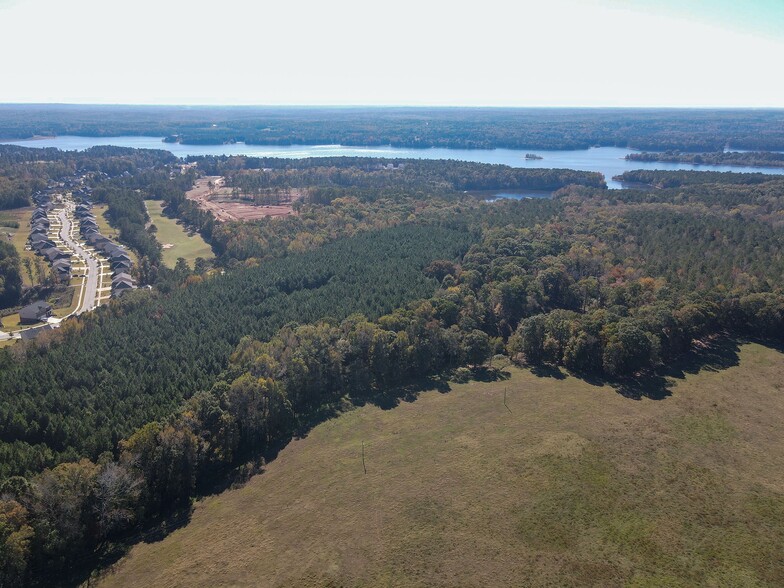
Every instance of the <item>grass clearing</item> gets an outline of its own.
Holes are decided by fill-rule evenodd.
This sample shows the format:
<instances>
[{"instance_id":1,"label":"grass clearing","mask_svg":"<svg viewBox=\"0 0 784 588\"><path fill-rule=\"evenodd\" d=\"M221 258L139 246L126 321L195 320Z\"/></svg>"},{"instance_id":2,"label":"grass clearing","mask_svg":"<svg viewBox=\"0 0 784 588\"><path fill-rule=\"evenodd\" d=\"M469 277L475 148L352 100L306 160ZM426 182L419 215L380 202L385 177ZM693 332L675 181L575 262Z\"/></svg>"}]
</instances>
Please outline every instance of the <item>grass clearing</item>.
<instances>
[{"instance_id":1,"label":"grass clearing","mask_svg":"<svg viewBox=\"0 0 784 588\"><path fill-rule=\"evenodd\" d=\"M81 288L85 279L80 277L71 279L68 288L63 292L58 294L58 307L54 308L52 315L59 318L66 317L77 309L79 305Z\"/></svg>"},{"instance_id":2,"label":"grass clearing","mask_svg":"<svg viewBox=\"0 0 784 588\"><path fill-rule=\"evenodd\" d=\"M32 214L35 209L31 207L22 208L0 211L0 221L10 221L19 223L19 228L0 227L0 236L4 241L11 242L18 252L22 261L27 258L34 262L36 257L33 251L25 251L25 247L29 236L30 228L30 221ZM24 285L28 287L32 285L26 271L22 265L22 273ZM9 240L8 234L12 235Z\"/></svg>"},{"instance_id":3,"label":"grass clearing","mask_svg":"<svg viewBox=\"0 0 784 588\"><path fill-rule=\"evenodd\" d=\"M19 312L7 315L0 318L0 330L7 332L14 331L24 327L28 325L21 324L20 319Z\"/></svg>"},{"instance_id":4,"label":"grass clearing","mask_svg":"<svg viewBox=\"0 0 784 588\"><path fill-rule=\"evenodd\" d=\"M197 233L190 235L182 225L177 224L176 220L164 216L162 202L153 200L146 200L145 202L150 219L157 229L156 238L165 247L162 252L164 264L170 268L174 267L178 258L183 257L187 262L192 269L197 256L208 260L214 258L214 254L209 244ZM173 245L167 248L166 245Z\"/></svg>"},{"instance_id":5,"label":"grass clearing","mask_svg":"<svg viewBox=\"0 0 784 588\"><path fill-rule=\"evenodd\" d=\"M738 365L686 373L670 387L671 395L661 400L626 398L613 389L572 378L537 377L528 371L513 369L507 382L452 384L449 392L429 391L388 411L369 404L316 426L306 438L293 441L259 474L243 487L198 501L189 524L157 542L136 545L103 579L103 586L637 586L784 586L784 434L784 353L754 343L733 349ZM367 474L363 474L361 448L364 441ZM509 411L503 405L505 387Z\"/></svg>"}]
</instances>

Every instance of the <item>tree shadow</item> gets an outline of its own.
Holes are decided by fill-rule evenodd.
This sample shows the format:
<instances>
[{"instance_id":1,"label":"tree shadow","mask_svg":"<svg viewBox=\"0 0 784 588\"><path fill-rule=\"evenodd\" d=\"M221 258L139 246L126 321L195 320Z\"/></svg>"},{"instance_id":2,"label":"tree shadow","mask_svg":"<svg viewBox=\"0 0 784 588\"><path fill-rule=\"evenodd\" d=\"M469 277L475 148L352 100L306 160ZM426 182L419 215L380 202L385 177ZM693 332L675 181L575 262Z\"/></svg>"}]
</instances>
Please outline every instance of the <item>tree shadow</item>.
<instances>
[{"instance_id":1,"label":"tree shadow","mask_svg":"<svg viewBox=\"0 0 784 588\"><path fill-rule=\"evenodd\" d=\"M511 373L503 369L484 366L473 368L472 373L472 380L485 383L492 382L503 381L507 380L511 377Z\"/></svg>"},{"instance_id":2,"label":"tree shadow","mask_svg":"<svg viewBox=\"0 0 784 588\"><path fill-rule=\"evenodd\" d=\"M718 372L739 365L739 354L741 341L735 338L727 337L720 337L697 343L687 352L653 372L644 374L631 378L608 383L614 387L619 393L628 398L636 399L647 398L655 400L661 400L671 395L671 388L675 385L676 381L685 379L687 374L695 375L703 371Z\"/></svg>"},{"instance_id":3,"label":"tree shadow","mask_svg":"<svg viewBox=\"0 0 784 588\"><path fill-rule=\"evenodd\" d=\"M422 392L436 390L441 393L449 393L451 389L448 379L443 376L432 376L420 378L407 384L373 391L365 395L353 398L353 405L360 407L367 403L371 404L385 410L389 410L398 406L402 402L414 402Z\"/></svg>"},{"instance_id":4,"label":"tree shadow","mask_svg":"<svg viewBox=\"0 0 784 588\"><path fill-rule=\"evenodd\" d=\"M568 376L558 366L547 364L540 364L538 365L531 366L530 371L538 377L543 377L552 378L558 380L563 380Z\"/></svg>"},{"instance_id":5,"label":"tree shadow","mask_svg":"<svg viewBox=\"0 0 784 588\"><path fill-rule=\"evenodd\" d=\"M38 577L39 582L34 585L59 586L91 586L93 581L111 572L112 566L129 553L132 547L139 543L154 543L164 540L168 535L190 523L192 512L191 507L185 507L171 512L165 516L150 521L130 531L120 539L104 545L98 548L91 554L70 560L67 569L53 571L49 573L41 573Z\"/></svg>"},{"instance_id":6,"label":"tree shadow","mask_svg":"<svg viewBox=\"0 0 784 588\"><path fill-rule=\"evenodd\" d=\"M611 386L620 394L625 397L630 399L639 400L643 398L648 398L654 400L662 400L672 394L670 389L674 383L671 379L658 374L646 374L639 376L630 378L619 381L606 382Z\"/></svg>"},{"instance_id":7,"label":"tree shadow","mask_svg":"<svg viewBox=\"0 0 784 588\"><path fill-rule=\"evenodd\" d=\"M687 352L658 369L623 378L608 378L597 374L575 373L574 376L594 386L610 386L624 397L638 400L644 398L655 400L665 399L672 394L671 389L677 381L685 378L687 374L696 374L702 371L718 372L738 365L740 345L747 341L725 336L715 338L697 343ZM537 376L563 379L567 376L558 366L545 364L530 367L530 372ZM763 344L771 346L770 342L766 341Z\"/></svg>"},{"instance_id":8,"label":"tree shadow","mask_svg":"<svg viewBox=\"0 0 784 588\"><path fill-rule=\"evenodd\" d=\"M185 526L190 522L192 514L192 510L189 506L173 512L167 516L153 522L140 532L140 541L147 543L156 543L161 541L173 532Z\"/></svg>"},{"instance_id":9,"label":"tree shadow","mask_svg":"<svg viewBox=\"0 0 784 588\"><path fill-rule=\"evenodd\" d=\"M688 374L696 374L703 370L715 372L721 371L738 365L740 346L744 341L728 337L724 337L698 343L683 355L662 368L659 372L671 378L682 379Z\"/></svg>"}]
</instances>

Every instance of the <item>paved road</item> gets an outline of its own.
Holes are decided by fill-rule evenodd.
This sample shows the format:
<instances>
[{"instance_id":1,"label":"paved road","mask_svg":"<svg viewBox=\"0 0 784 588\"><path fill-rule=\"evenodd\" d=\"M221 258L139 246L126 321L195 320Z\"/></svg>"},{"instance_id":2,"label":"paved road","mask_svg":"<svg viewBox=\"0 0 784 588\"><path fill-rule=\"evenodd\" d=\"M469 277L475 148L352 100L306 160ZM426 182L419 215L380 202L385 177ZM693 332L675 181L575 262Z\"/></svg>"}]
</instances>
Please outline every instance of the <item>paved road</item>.
<instances>
[{"instance_id":1,"label":"paved road","mask_svg":"<svg viewBox=\"0 0 784 588\"><path fill-rule=\"evenodd\" d=\"M95 256L94 256L79 245L76 241L71 238L71 228L72 224L71 219L65 209L59 212L58 217L62 224L60 233L60 237L77 255L83 259L87 268L85 285L83 289L83 297L80 306L74 311L77 315L93 309L96 303L99 275L99 263Z\"/></svg>"}]
</instances>

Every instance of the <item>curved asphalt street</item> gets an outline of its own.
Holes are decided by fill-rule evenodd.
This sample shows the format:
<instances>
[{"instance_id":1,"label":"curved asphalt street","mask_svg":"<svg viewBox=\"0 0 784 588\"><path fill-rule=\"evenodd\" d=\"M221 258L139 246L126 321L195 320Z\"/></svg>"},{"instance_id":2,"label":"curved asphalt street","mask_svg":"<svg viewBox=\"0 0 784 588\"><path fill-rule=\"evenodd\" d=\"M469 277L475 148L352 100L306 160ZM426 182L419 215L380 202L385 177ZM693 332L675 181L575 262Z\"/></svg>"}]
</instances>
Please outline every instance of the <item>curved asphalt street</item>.
<instances>
[{"instance_id":1,"label":"curved asphalt street","mask_svg":"<svg viewBox=\"0 0 784 588\"><path fill-rule=\"evenodd\" d=\"M86 275L86 281L82 290L83 296L80 305L73 313L78 314L94 309L96 300L99 276L99 263L95 256L94 256L79 245L76 241L71 238L71 228L72 224L71 219L64 208L59 212L58 217L62 224L61 226L60 237L66 245L78 255L84 262L87 268Z\"/></svg>"}]
</instances>

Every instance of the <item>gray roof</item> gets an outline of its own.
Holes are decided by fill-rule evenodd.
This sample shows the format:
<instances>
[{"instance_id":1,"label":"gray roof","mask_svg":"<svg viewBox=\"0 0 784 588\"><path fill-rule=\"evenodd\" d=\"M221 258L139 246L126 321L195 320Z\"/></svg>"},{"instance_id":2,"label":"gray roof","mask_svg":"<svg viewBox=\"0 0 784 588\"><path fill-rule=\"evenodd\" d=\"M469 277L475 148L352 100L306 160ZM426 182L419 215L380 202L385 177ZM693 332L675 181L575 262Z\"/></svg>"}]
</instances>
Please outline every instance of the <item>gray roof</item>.
<instances>
[{"instance_id":1,"label":"gray roof","mask_svg":"<svg viewBox=\"0 0 784 588\"><path fill-rule=\"evenodd\" d=\"M52 309L51 305L43 301L36 301L26 306L19 311L19 315L21 319L30 320L39 320L47 315Z\"/></svg>"},{"instance_id":2,"label":"gray roof","mask_svg":"<svg viewBox=\"0 0 784 588\"><path fill-rule=\"evenodd\" d=\"M51 247L40 251L45 256L51 261L60 258L70 258L70 254L67 253L55 247Z\"/></svg>"},{"instance_id":3,"label":"gray roof","mask_svg":"<svg viewBox=\"0 0 784 588\"><path fill-rule=\"evenodd\" d=\"M39 254L43 255L43 250L49 249L55 247L54 241L48 240L44 240L42 241L36 241L31 243L31 248Z\"/></svg>"},{"instance_id":4,"label":"gray roof","mask_svg":"<svg viewBox=\"0 0 784 588\"><path fill-rule=\"evenodd\" d=\"M121 281L127 281L131 283L133 283L133 278L128 273L124 272L120 272L115 275L112 280L113 283Z\"/></svg>"},{"instance_id":5,"label":"gray roof","mask_svg":"<svg viewBox=\"0 0 784 588\"><path fill-rule=\"evenodd\" d=\"M130 256L128 254L123 248L117 247L111 251L111 256L112 260L121 260L125 259L130 260Z\"/></svg>"}]
</instances>

